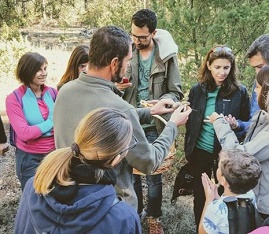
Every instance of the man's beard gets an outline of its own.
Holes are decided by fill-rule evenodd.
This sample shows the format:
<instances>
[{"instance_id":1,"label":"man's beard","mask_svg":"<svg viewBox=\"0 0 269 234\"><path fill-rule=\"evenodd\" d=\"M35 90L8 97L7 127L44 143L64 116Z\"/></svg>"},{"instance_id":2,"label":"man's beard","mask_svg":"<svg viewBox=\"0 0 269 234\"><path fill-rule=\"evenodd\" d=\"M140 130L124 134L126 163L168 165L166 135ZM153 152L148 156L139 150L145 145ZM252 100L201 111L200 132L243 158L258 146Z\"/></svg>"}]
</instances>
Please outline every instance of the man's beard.
<instances>
[{"instance_id":1,"label":"man's beard","mask_svg":"<svg viewBox=\"0 0 269 234\"><path fill-rule=\"evenodd\" d=\"M150 46L150 42L147 44L143 44L135 45L137 50L142 50L148 48Z\"/></svg>"},{"instance_id":2,"label":"man's beard","mask_svg":"<svg viewBox=\"0 0 269 234\"><path fill-rule=\"evenodd\" d=\"M118 68L118 69L115 74L111 76L111 80L114 84L115 82L119 83L123 80L121 79L125 76L120 76L122 66L122 62L120 62Z\"/></svg>"}]
</instances>

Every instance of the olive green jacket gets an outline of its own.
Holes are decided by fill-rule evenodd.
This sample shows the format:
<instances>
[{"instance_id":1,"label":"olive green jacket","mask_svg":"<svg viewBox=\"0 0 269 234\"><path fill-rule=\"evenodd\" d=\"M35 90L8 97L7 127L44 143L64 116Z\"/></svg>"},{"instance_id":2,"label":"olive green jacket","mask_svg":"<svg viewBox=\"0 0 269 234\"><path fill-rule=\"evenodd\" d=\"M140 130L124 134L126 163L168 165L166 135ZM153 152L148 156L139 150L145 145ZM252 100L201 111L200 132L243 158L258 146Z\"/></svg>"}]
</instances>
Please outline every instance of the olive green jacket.
<instances>
[{"instance_id":1,"label":"olive green jacket","mask_svg":"<svg viewBox=\"0 0 269 234\"><path fill-rule=\"evenodd\" d=\"M161 29L157 29L157 33L153 39L155 47L155 51L149 81L149 92L150 100L157 100L161 99L170 98L176 102L182 99L183 95L181 88L181 82L178 63L177 58L177 52L178 48L169 32ZM135 107L137 107L137 102L139 79L139 67L138 50L133 46L133 54L132 59L126 73L126 77L130 79L132 86L124 90L123 99L125 100ZM163 126L156 124L158 132L161 132ZM167 120L169 119L170 115L162 116Z\"/></svg>"}]
</instances>

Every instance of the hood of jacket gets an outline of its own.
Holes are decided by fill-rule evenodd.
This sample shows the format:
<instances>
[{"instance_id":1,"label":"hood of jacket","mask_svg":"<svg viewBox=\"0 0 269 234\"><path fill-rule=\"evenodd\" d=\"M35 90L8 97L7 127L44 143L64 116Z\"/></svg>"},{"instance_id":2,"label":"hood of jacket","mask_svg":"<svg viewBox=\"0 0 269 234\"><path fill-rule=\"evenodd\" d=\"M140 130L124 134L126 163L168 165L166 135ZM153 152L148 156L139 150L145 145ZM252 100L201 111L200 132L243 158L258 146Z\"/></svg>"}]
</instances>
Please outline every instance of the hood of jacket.
<instances>
[{"instance_id":1,"label":"hood of jacket","mask_svg":"<svg viewBox=\"0 0 269 234\"><path fill-rule=\"evenodd\" d=\"M175 42L173 38L169 32L165 30L161 29L157 29L157 31L153 39L158 44L159 50L159 55L162 60L166 60L164 59L171 55L177 54L178 50L178 47Z\"/></svg>"},{"instance_id":2,"label":"hood of jacket","mask_svg":"<svg viewBox=\"0 0 269 234\"><path fill-rule=\"evenodd\" d=\"M27 193L27 202L32 223L35 229L39 232L54 233L52 232L63 233L71 229L73 233L77 233L93 229L106 215L114 203L116 195L112 185L80 185L79 188L78 194L72 203L68 205L60 203L51 196L44 196L36 194L33 187L33 178L32 178L26 189Z\"/></svg>"}]
</instances>

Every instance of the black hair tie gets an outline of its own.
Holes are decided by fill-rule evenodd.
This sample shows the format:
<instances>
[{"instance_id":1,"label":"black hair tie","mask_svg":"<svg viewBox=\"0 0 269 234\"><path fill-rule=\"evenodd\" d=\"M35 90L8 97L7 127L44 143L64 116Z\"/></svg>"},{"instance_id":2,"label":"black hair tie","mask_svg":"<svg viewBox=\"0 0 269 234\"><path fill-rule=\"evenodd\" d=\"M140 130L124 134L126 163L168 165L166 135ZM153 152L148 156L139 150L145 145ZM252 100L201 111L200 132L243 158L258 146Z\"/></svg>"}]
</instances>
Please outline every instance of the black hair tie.
<instances>
[{"instance_id":1,"label":"black hair tie","mask_svg":"<svg viewBox=\"0 0 269 234\"><path fill-rule=\"evenodd\" d=\"M74 142L73 144L72 142L71 148L72 152L75 157L78 157L80 154L80 150L78 145Z\"/></svg>"}]
</instances>

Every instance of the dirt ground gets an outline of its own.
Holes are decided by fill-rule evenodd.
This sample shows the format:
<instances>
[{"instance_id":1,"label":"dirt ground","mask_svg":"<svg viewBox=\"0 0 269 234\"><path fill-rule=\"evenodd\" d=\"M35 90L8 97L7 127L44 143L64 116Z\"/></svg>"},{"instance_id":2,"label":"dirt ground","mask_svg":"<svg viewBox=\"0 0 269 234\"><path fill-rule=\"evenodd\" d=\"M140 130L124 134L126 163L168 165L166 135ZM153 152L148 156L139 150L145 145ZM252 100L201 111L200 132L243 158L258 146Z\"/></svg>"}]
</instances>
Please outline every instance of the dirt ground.
<instances>
[{"instance_id":1,"label":"dirt ground","mask_svg":"<svg viewBox=\"0 0 269 234\"><path fill-rule=\"evenodd\" d=\"M163 212L162 221L166 234L195 234L194 218L192 210L192 206L193 200L192 196L179 197L175 205L171 205L170 201L172 194L174 180L180 164L176 159L175 164L169 169L171 170L163 175L163 202L162 206ZM13 233L13 229L16 212L21 194L20 186L15 174L14 148L10 145L10 149L5 156L0 156L0 233L10 234ZM48 67L48 75L47 84L56 88L56 85L64 71L68 60L71 53L69 49L68 50L60 48L52 49L44 46L34 47L34 51L38 52L47 58L49 64ZM0 111L5 128L8 135L9 122L5 112L5 99L7 94L8 94L19 85L14 79L14 77L10 77L5 79L0 79ZM147 234L146 226L143 222L143 233ZM83 38L77 35L80 39L79 42L83 43ZM88 43L88 38L84 38L85 43ZM182 146L179 146L178 150L182 151Z\"/></svg>"}]
</instances>

